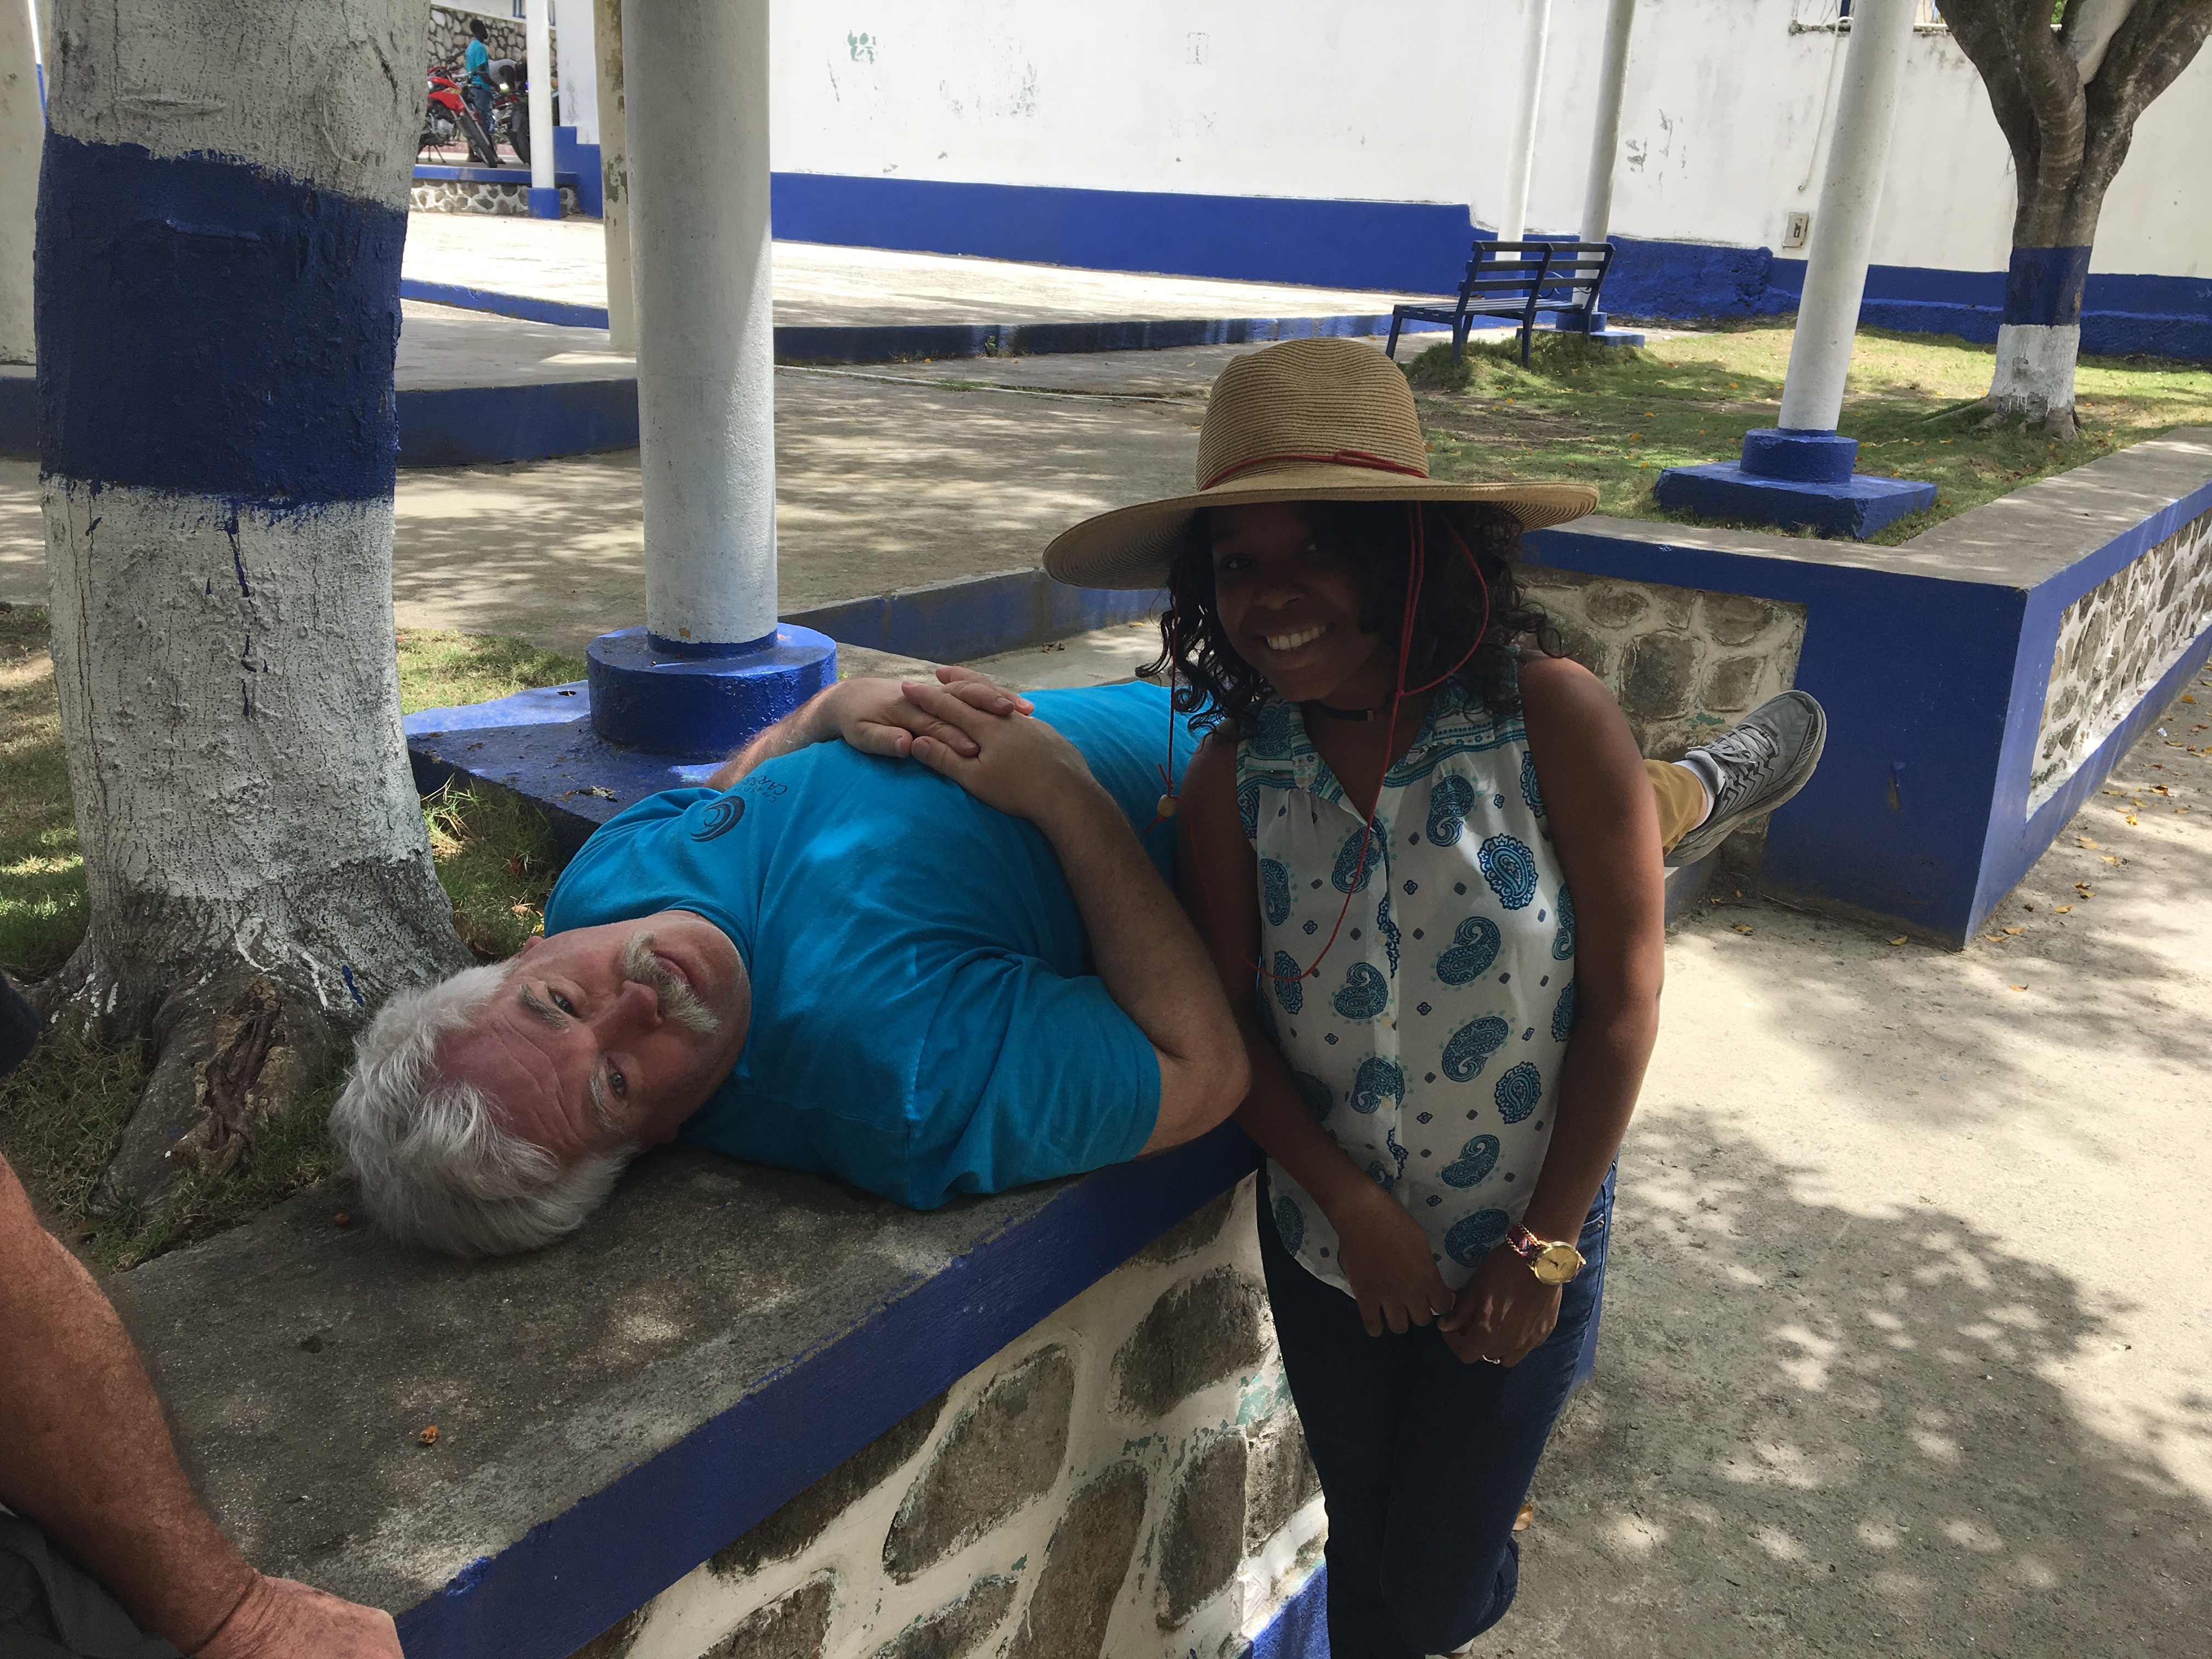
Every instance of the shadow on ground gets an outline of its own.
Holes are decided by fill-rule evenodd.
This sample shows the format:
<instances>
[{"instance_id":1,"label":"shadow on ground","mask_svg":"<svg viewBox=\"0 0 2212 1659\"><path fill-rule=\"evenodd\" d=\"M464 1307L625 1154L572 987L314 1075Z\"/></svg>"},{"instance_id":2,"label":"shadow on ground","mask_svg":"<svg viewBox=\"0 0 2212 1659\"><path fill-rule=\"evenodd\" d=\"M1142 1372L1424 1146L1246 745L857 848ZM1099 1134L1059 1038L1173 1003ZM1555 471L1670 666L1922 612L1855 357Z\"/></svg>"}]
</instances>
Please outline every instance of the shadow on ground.
<instances>
[{"instance_id":1,"label":"shadow on ground","mask_svg":"<svg viewBox=\"0 0 2212 1659\"><path fill-rule=\"evenodd\" d=\"M2112 1328L2073 1279L2013 1254L1962 1216L1929 1206L1889 1223L1793 1195L1806 1170L1772 1161L1717 1115L1686 1112L1640 1134L1623 1191L1598 1379L1571 1410L1538 1480L1539 1524L1528 1542L1520 1607L1475 1653L1632 1655L2195 1653L2212 1618L2206 1583L2208 1508L2149 1459L2083 1425L2050 1373L2121 1346ZM2212 1443L2212 1398L2197 1389L2170 1403L2177 1431Z\"/></svg>"}]
</instances>

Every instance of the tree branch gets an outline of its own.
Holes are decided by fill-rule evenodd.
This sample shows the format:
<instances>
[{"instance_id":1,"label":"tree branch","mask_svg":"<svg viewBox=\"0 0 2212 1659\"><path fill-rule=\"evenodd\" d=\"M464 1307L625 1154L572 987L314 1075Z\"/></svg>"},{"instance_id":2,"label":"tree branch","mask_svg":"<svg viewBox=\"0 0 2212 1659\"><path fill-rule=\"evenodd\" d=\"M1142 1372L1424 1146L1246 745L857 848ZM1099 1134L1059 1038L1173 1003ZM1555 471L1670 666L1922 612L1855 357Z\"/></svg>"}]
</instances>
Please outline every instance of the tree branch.
<instances>
[{"instance_id":1,"label":"tree branch","mask_svg":"<svg viewBox=\"0 0 2212 1659\"><path fill-rule=\"evenodd\" d=\"M2086 239L2091 234L2105 194L2130 151L2134 125L2142 112L2190 64L2212 29L2212 0L2139 0L2135 10L2112 38L2098 72L2086 89L2090 115L2089 139L2069 215Z\"/></svg>"},{"instance_id":2,"label":"tree branch","mask_svg":"<svg viewBox=\"0 0 2212 1659\"><path fill-rule=\"evenodd\" d=\"M2035 176L2040 146L2033 112L2006 39L2007 20L1997 0L1951 0L1943 11L1954 40L1978 70L1998 125L2012 152L2016 176L2024 181Z\"/></svg>"}]
</instances>

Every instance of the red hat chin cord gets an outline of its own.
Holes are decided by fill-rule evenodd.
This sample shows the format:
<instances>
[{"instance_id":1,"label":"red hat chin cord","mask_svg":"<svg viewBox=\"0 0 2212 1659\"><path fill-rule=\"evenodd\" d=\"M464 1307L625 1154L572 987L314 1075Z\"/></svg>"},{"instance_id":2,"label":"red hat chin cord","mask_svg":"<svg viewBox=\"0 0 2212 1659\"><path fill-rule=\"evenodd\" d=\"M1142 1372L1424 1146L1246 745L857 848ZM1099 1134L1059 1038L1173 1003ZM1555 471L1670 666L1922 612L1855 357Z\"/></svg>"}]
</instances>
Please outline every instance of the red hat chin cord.
<instances>
[{"instance_id":1,"label":"red hat chin cord","mask_svg":"<svg viewBox=\"0 0 2212 1659\"><path fill-rule=\"evenodd\" d=\"M1423 686L1407 687L1405 679L1425 574L1425 532L1420 503L1407 502L1409 544L1408 581L1397 655L1396 675L1382 773L1376 786L1376 803L1395 756L1391 754L1402 702L1407 696L1423 695L1441 686L1467 665L1486 636L1491 616L1489 588L1470 547L1448 517L1444 522L1484 593L1483 621L1468 650L1446 671ZM1316 977L1319 968L1340 936L1353 893L1364 884L1374 829L1374 812L1367 812L1352 881L1331 933L1312 963L1295 975L1282 975L1239 955L1254 973L1281 984ZM1168 760L1159 769L1164 790L1148 830L1177 816L1180 800L1174 785L1174 751L1176 714L1172 703L1173 670L1170 666L1170 698ZM1281 459L1326 460L1412 473L1413 469L1340 451L1334 456L1263 457L1243 465L1257 465L1259 460ZM1210 914L1213 908L1206 885L1204 862L1195 855L1194 834L1193 861L1202 900ZM1184 641L1178 637L1172 641L1171 659L1180 661Z\"/></svg>"}]
</instances>

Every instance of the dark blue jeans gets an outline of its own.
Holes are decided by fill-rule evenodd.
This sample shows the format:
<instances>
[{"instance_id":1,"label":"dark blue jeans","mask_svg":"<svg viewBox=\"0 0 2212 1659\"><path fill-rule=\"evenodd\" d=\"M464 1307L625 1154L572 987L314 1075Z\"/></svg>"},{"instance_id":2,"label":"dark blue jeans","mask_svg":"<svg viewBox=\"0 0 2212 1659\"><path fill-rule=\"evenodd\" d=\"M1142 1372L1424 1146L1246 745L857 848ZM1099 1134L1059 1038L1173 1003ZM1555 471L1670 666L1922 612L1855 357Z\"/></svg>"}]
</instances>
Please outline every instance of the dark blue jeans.
<instances>
[{"instance_id":1,"label":"dark blue jeans","mask_svg":"<svg viewBox=\"0 0 2212 1659\"><path fill-rule=\"evenodd\" d=\"M1259 1224L1263 1263L1285 1369L1323 1492L1327 1512L1328 1621L1332 1659L1417 1659L1461 1647L1504 1616L1517 1589L1518 1555L1511 1528L1552 1429L1568 1397L1585 1336L1601 1300L1615 1176L1610 1172L1578 1238L1588 1264L1564 1291L1558 1324L1549 1338L1514 1368L1461 1362L1433 1326L1370 1338L1351 1297L1315 1278L1283 1249L1264 1202Z\"/></svg>"}]
</instances>

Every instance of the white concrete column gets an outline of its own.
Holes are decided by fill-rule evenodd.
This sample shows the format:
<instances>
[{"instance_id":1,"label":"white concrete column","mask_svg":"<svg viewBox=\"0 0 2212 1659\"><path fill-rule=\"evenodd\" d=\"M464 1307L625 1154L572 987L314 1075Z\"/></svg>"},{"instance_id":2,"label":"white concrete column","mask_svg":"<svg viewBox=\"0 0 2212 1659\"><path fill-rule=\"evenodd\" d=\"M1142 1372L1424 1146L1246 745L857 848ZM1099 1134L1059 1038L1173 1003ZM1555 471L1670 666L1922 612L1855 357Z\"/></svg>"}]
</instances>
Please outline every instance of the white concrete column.
<instances>
[{"instance_id":1,"label":"white concrete column","mask_svg":"<svg viewBox=\"0 0 2212 1659\"><path fill-rule=\"evenodd\" d=\"M527 115L531 158L532 212L538 217L559 217L561 213L555 180L552 98L555 71L547 14L550 0L526 0L526 37L529 62ZM552 192L550 204L541 192Z\"/></svg>"},{"instance_id":2,"label":"white concrete column","mask_svg":"<svg viewBox=\"0 0 2212 1659\"><path fill-rule=\"evenodd\" d=\"M556 34L556 47L560 96L561 124L573 128L579 144L597 144L599 141L595 5L589 0L568 0L569 12L563 16L556 10L550 22Z\"/></svg>"},{"instance_id":3,"label":"white concrete column","mask_svg":"<svg viewBox=\"0 0 2212 1659\"><path fill-rule=\"evenodd\" d=\"M1838 420L1892 137L1905 57L1912 35L1915 0L1858 0L1854 7L1838 106L1808 253L1808 268L1778 422L1783 430L1833 431Z\"/></svg>"},{"instance_id":4,"label":"white concrete column","mask_svg":"<svg viewBox=\"0 0 2212 1659\"><path fill-rule=\"evenodd\" d=\"M599 107L605 256L611 345L614 350L635 352L638 343L633 290L623 79L623 0L593 0Z\"/></svg>"},{"instance_id":5,"label":"white concrete column","mask_svg":"<svg viewBox=\"0 0 2212 1659\"><path fill-rule=\"evenodd\" d=\"M1520 98L1508 151L1505 176L1505 194L1498 227L1498 240L1510 242L1521 240L1524 234L1534 152L1534 140L1550 27L1552 0L1532 0L1521 66Z\"/></svg>"},{"instance_id":6,"label":"white concrete column","mask_svg":"<svg viewBox=\"0 0 2212 1659\"><path fill-rule=\"evenodd\" d=\"M763 639L777 629L769 123L769 0L624 0L623 23L631 244L636 301L647 630L682 643L738 645ZM627 96L628 70L635 70L639 93Z\"/></svg>"},{"instance_id":7,"label":"white concrete column","mask_svg":"<svg viewBox=\"0 0 2212 1659\"><path fill-rule=\"evenodd\" d=\"M1596 112L1580 234L1581 241L1595 244L1605 241L1608 233L1613 179L1620 145L1620 126L1630 40L1637 0L1609 0L1595 97Z\"/></svg>"},{"instance_id":8,"label":"white concrete column","mask_svg":"<svg viewBox=\"0 0 2212 1659\"><path fill-rule=\"evenodd\" d=\"M0 362L27 363L33 361L33 252L40 163L45 129L31 9L27 0L0 0Z\"/></svg>"}]
</instances>

